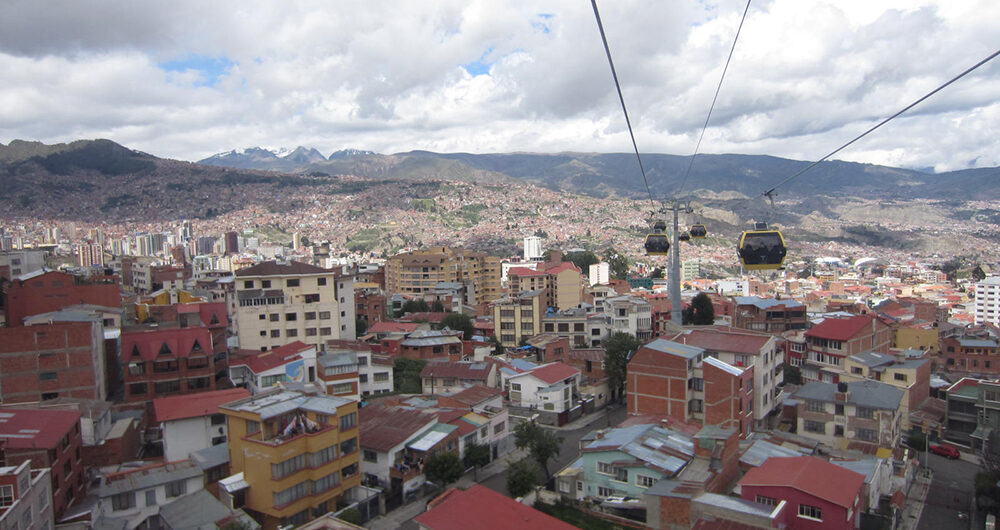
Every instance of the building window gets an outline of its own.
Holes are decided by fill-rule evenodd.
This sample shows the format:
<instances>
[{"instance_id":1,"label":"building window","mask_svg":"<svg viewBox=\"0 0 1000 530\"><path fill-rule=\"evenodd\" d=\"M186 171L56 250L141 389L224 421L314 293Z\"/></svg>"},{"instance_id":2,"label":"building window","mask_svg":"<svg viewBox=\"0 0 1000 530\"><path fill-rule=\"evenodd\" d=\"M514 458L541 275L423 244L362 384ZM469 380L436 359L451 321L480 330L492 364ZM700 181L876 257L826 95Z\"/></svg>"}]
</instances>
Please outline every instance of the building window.
<instances>
[{"instance_id":1,"label":"building window","mask_svg":"<svg viewBox=\"0 0 1000 530\"><path fill-rule=\"evenodd\" d=\"M225 414L212 414L210 421L211 425L220 425L225 424Z\"/></svg>"},{"instance_id":2,"label":"building window","mask_svg":"<svg viewBox=\"0 0 1000 530\"><path fill-rule=\"evenodd\" d=\"M804 420L804 428L807 432L820 433L825 433L825 422L821 422L809 420Z\"/></svg>"},{"instance_id":3,"label":"building window","mask_svg":"<svg viewBox=\"0 0 1000 530\"><path fill-rule=\"evenodd\" d=\"M819 507L812 506L804 504L799 504L798 515L800 517L808 518L817 520L822 521L822 513Z\"/></svg>"},{"instance_id":4,"label":"building window","mask_svg":"<svg viewBox=\"0 0 1000 530\"><path fill-rule=\"evenodd\" d=\"M308 463L310 455L306 453L303 453L278 463L271 464L272 470L272 479L280 479L288 476L306 467Z\"/></svg>"},{"instance_id":5,"label":"building window","mask_svg":"<svg viewBox=\"0 0 1000 530\"><path fill-rule=\"evenodd\" d=\"M345 441L340 444L340 451L342 455L346 455L352 453L357 450L357 438L352 438Z\"/></svg>"},{"instance_id":6,"label":"building window","mask_svg":"<svg viewBox=\"0 0 1000 530\"><path fill-rule=\"evenodd\" d=\"M851 369L851 373L853 374L860 375L863 373L862 369L859 367L852 367Z\"/></svg>"},{"instance_id":7,"label":"building window","mask_svg":"<svg viewBox=\"0 0 1000 530\"><path fill-rule=\"evenodd\" d=\"M125 492L112 496L112 507L114 511L120 511L129 509L135 507L135 497L134 492Z\"/></svg>"},{"instance_id":8,"label":"building window","mask_svg":"<svg viewBox=\"0 0 1000 530\"><path fill-rule=\"evenodd\" d=\"M327 335L331 335L332 331L333 330L329 327L323 327L318 331L320 331L320 335L327 336Z\"/></svg>"},{"instance_id":9,"label":"building window","mask_svg":"<svg viewBox=\"0 0 1000 530\"><path fill-rule=\"evenodd\" d=\"M866 407L862 407L858 406L856 409L856 417L861 418L872 419L874 416L874 409Z\"/></svg>"},{"instance_id":10,"label":"building window","mask_svg":"<svg viewBox=\"0 0 1000 530\"><path fill-rule=\"evenodd\" d=\"M280 338L280 330L271 330L270 332L270 336L273 338Z\"/></svg>"},{"instance_id":11,"label":"building window","mask_svg":"<svg viewBox=\"0 0 1000 530\"><path fill-rule=\"evenodd\" d=\"M289 287L299 287L300 283L300 279L288 279L286 282L286 286Z\"/></svg>"},{"instance_id":12,"label":"building window","mask_svg":"<svg viewBox=\"0 0 1000 530\"><path fill-rule=\"evenodd\" d=\"M336 384L331 386L331 391L333 395L342 394L353 393L353 383L342 383L340 384Z\"/></svg>"},{"instance_id":13,"label":"building window","mask_svg":"<svg viewBox=\"0 0 1000 530\"><path fill-rule=\"evenodd\" d=\"M352 413L339 417L339 426L340 430L346 430L354 428L357 424L357 413L352 412Z\"/></svg>"},{"instance_id":14,"label":"building window","mask_svg":"<svg viewBox=\"0 0 1000 530\"><path fill-rule=\"evenodd\" d=\"M602 462L597 462L597 472L600 473L610 475L614 474L613 468L610 464Z\"/></svg>"},{"instance_id":15,"label":"building window","mask_svg":"<svg viewBox=\"0 0 1000 530\"><path fill-rule=\"evenodd\" d=\"M640 474L636 474L636 485L643 488L647 488L652 486L656 482L656 478Z\"/></svg>"},{"instance_id":16,"label":"building window","mask_svg":"<svg viewBox=\"0 0 1000 530\"><path fill-rule=\"evenodd\" d=\"M0 508L5 508L11 506L14 502L14 490L13 485L2 485L0 488Z\"/></svg>"},{"instance_id":17,"label":"building window","mask_svg":"<svg viewBox=\"0 0 1000 530\"><path fill-rule=\"evenodd\" d=\"M156 489L150 489L145 491L145 498L146 506L157 506Z\"/></svg>"},{"instance_id":18,"label":"building window","mask_svg":"<svg viewBox=\"0 0 1000 530\"><path fill-rule=\"evenodd\" d=\"M756 495L755 500L757 503L769 506L775 506L778 504L778 500L775 498L760 495Z\"/></svg>"},{"instance_id":19,"label":"building window","mask_svg":"<svg viewBox=\"0 0 1000 530\"><path fill-rule=\"evenodd\" d=\"M56 380L58 376L57 372L43 372L39 373L39 380Z\"/></svg>"},{"instance_id":20,"label":"building window","mask_svg":"<svg viewBox=\"0 0 1000 530\"><path fill-rule=\"evenodd\" d=\"M297 319L297 314L293 312L288 312L290 313L286 313L285 318L286 321L296 321Z\"/></svg>"},{"instance_id":21,"label":"building window","mask_svg":"<svg viewBox=\"0 0 1000 530\"><path fill-rule=\"evenodd\" d=\"M247 289L253 289L254 287L254 281L252 280L248 280L244 281L244 288Z\"/></svg>"},{"instance_id":22,"label":"building window","mask_svg":"<svg viewBox=\"0 0 1000 530\"><path fill-rule=\"evenodd\" d=\"M147 388L146 383L130 383L129 386L129 395L147 395Z\"/></svg>"},{"instance_id":23,"label":"building window","mask_svg":"<svg viewBox=\"0 0 1000 530\"><path fill-rule=\"evenodd\" d=\"M155 383L154 390L156 394L168 394L180 391L180 381L176 380L169 381L159 382Z\"/></svg>"},{"instance_id":24,"label":"building window","mask_svg":"<svg viewBox=\"0 0 1000 530\"><path fill-rule=\"evenodd\" d=\"M280 315L276 313L272 313L274 314L269 314L269 321L273 322L277 322L279 321Z\"/></svg>"},{"instance_id":25,"label":"building window","mask_svg":"<svg viewBox=\"0 0 1000 530\"><path fill-rule=\"evenodd\" d=\"M260 424L258 421L248 420L246 422L246 431L247 435L254 434L260 432Z\"/></svg>"},{"instance_id":26,"label":"building window","mask_svg":"<svg viewBox=\"0 0 1000 530\"><path fill-rule=\"evenodd\" d=\"M271 281L269 280L262 280L261 283L261 287L264 289L270 288L271 286Z\"/></svg>"},{"instance_id":27,"label":"building window","mask_svg":"<svg viewBox=\"0 0 1000 530\"><path fill-rule=\"evenodd\" d=\"M609 497L613 495L614 491L610 488L600 486L597 488L598 492L598 496L605 497Z\"/></svg>"},{"instance_id":28,"label":"building window","mask_svg":"<svg viewBox=\"0 0 1000 530\"><path fill-rule=\"evenodd\" d=\"M305 331L305 335L308 336L316 336L317 334L317 328L306 328Z\"/></svg>"},{"instance_id":29,"label":"building window","mask_svg":"<svg viewBox=\"0 0 1000 530\"><path fill-rule=\"evenodd\" d=\"M907 378L905 373L894 373L894 380L904 382L906 382Z\"/></svg>"},{"instance_id":30,"label":"building window","mask_svg":"<svg viewBox=\"0 0 1000 530\"><path fill-rule=\"evenodd\" d=\"M320 311L318 314L320 320L329 320L331 317L331 312L329 311Z\"/></svg>"},{"instance_id":31,"label":"building window","mask_svg":"<svg viewBox=\"0 0 1000 530\"><path fill-rule=\"evenodd\" d=\"M374 381L377 382L388 382L389 378L389 372L381 372L383 373L378 373L374 374Z\"/></svg>"},{"instance_id":32,"label":"building window","mask_svg":"<svg viewBox=\"0 0 1000 530\"><path fill-rule=\"evenodd\" d=\"M304 319L307 320L315 320L317 315L316 312L305 312L304 315Z\"/></svg>"},{"instance_id":33,"label":"building window","mask_svg":"<svg viewBox=\"0 0 1000 530\"><path fill-rule=\"evenodd\" d=\"M168 483L166 486L166 494L168 498L178 497L186 493L186 480L178 480Z\"/></svg>"},{"instance_id":34,"label":"building window","mask_svg":"<svg viewBox=\"0 0 1000 530\"><path fill-rule=\"evenodd\" d=\"M856 437L857 439L869 442L877 442L878 434L876 430L863 428L858 428L856 432Z\"/></svg>"},{"instance_id":35,"label":"building window","mask_svg":"<svg viewBox=\"0 0 1000 530\"><path fill-rule=\"evenodd\" d=\"M365 449L363 452L363 460L367 462L376 463L377 461L377 452L371 450Z\"/></svg>"},{"instance_id":36,"label":"building window","mask_svg":"<svg viewBox=\"0 0 1000 530\"><path fill-rule=\"evenodd\" d=\"M319 286L323 286L327 285L327 278L319 277L321 278L317 278L317 285Z\"/></svg>"},{"instance_id":37,"label":"building window","mask_svg":"<svg viewBox=\"0 0 1000 530\"><path fill-rule=\"evenodd\" d=\"M297 337L297 329L286 329L285 331L286 337Z\"/></svg>"},{"instance_id":38,"label":"building window","mask_svg":"<svg viewBox=\"0 0 1000 530\"><path fill-rule=\"evenodd\" d=\"M812 400L806 400L806 410L810 412L825 412L825 403L820 401Z\"/></svg>"}]
</instances>

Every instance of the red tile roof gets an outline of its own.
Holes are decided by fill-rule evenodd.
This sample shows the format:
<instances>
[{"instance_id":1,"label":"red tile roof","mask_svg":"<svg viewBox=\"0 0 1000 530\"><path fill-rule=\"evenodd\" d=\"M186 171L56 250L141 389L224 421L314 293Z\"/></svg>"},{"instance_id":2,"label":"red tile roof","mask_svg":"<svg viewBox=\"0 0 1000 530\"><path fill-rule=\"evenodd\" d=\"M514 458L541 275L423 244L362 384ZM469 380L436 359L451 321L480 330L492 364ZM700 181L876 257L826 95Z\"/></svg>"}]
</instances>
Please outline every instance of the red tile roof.
<instances>
[{"instance_id":1,"label":"red tile roof","mask_svg":"<svg viewBox=\"0 0 1000 530\"><path fill-rule=\"evenodd\" d=\"M486 380L493 369L493 364L486 362L471 362L429 361L422 370L420 376L422 377L449 378L479 380Z\"/></svg>"},{"instance_id":2,"label":"red tile roof","mask_svg":"<svg viewBox=\"0 0 1000 530\"><path fill-rule=\"evenodd\" d=\"M148 328L124 331L121 336L122 344L122 361L126 363L134 359L134 350L138 350L140 358L146 361L156 360L165 344L169 353L164 355L165 358L185 358L191 356L211 355L213 351L213 344L210 331L207 327L200 327L170 328ZM196 352L192 351L196 340L202 351Z\"/></svg>"},{"instance_id":3,"label":"red tile roof","mask_svg":"<svg viewBox=\"0 0 1000 530\"><path fill-rule=\"evenodd\" d=\"M573 270L579 273L583 272L575 265L571 262L562 262L562 263L554 265L545 269L545 272L553 275L558 274L566 270Z\"/></svg>"},{"instance_id":4,"label":"red tile roof","mask_svg":"<svg viewBox=\"0 0 1000 530\"><path fill-rule=\"evenodd\" d=\"M81 413L77 411L59 410L19 409L5 407L0 412L0 441L5 441L5 449L54 449L81 419Z\"/></svg>"},{"instance_id":5,"label":"red tile roof","mask_svg":"<svg viewBox=\"0 0 1000 530\"><path fill-rule=\"evenodd\" d=\"M806 337L815 337L841 341L848 341L868 325L870 328L873 317L870 315L860 315L848 318L828 318L808 330L805 334Z\"/></svg>"},{"instance_id":6,"label":"red tile roof","mask_svg":"<svg viewBox=\"0 0 1000 530\"><path fill-rule=\"evenodd\" d=\"M360 431L359 442L362 447L382 452L386 452L399 445L426 429L428 425L435 421L435 416L431 413L402 408L388 407L378 404L370 404L359 409L359 423Z\"/></svg>"},{"instance_id":7,"label":"red tile roof","mask_svg":"<svg viewBox=\"0 0 1000 530\"><path fill-rule=\"evenodd\" d=\"M234 275L238 277L253 276L269 276L311 274L327 273L328 274L336 274L340 271L336 269L327 269L296 261L290 261L285 264L279 263L276 261L266 261L247 268L238 270Z\"/></svg>"},{"instance_id":8,"label":"red tile roof","mask_svg":"<svg viewBox=\"0 0 1000 530\"><path fill-rule=\"evenodd\" d=\"M477 484L466 490L450 489L429 503L427 511L417 516L414 520L423 527L433 530L465 530L474 528L478 530L544 529L549 530L571 530L577 528L571 525L481 485Z\"/></svg>"},{"instance_id":9,"label":"red tile roof","mask_svg":"<svg viewBox=\"0 0 1000 530\"><path fill-rule=\"evenodd\" d=\"M379 321L371 325L368 329L368 333L391 333L400 332L407 333L416 330L420 325L420 323L383 321Z\"/></svg>"},{"instance_id":10,"label":"red tile roof","mask_svg":"<svg viewBox=\"0 0 1000 530\"><path fill-rule=\"evenodd\" d=\"M709 351L738 353L742 354L759 355L764 347L772 337L768 335L762 335L749 332L730 332L717 329L692 329L679 334L671 339L676 342L699 347Z\"/></svg>"},{"instance_id":11,"label":"red tile roof","mask_svg":"<svg viewBox=\"0 0 1000 530\"><path fill-rule=\"evenodd\" d=\"M816 497L849 509L854 506L855 499L861 494L865 479L863 475L812 456L800 456L798 457L772 457L766 460L764 464L747 472L739 482L739 486L781 486L790 487ZM822 480L816 479L822 476Z\"/></svg>"},{"instance_id":12,"label":"red tile roof","mask_svg":"<svg viewBox=\"0 0 1000 530\"><path fill-rule=\"evenodd\" d=\"M554 362L531 370L526 373L539 379L549 384L554 384L575 375L580 374L580 370L561 362Z\"/></svg>"},{"instance_id":13,"label":"red tile roof","mask_svg":"<svg viewBox=\"0 0 1000 530\"><path fill-rule=\"evenodd\" d=\"M755 530L761 527L753 525L722 518L715 518L710 520L706 519L698 519L692 527L692 530Z\"/></svg>"},{"instance_id":14,"label":"red tile roof","mask_svg":"<svg viewBox=\"0 0 1000 530\"><path fill-rule=\"evenodd\" d=\"M245 398L251 395L248 389L242 388L229 389L166 397L154 399L153 403L156 421L160 423L182 419L206 416L218 413L219 405Z\"/></svg>"},{"instance_id":15,"label":"red tile roof","mask_svg":"<svg viewBox=\"0 0 1000 530\"><path fill-rule=\"evenodd\" d=\"M259 374L263 372L302 358L301 353L313 347L300 341L296 341L274 349L264 352L257 352L241 358L230 360L230 366L243 365L248 366L255 374Z\"/></svg>"}]
</instances>

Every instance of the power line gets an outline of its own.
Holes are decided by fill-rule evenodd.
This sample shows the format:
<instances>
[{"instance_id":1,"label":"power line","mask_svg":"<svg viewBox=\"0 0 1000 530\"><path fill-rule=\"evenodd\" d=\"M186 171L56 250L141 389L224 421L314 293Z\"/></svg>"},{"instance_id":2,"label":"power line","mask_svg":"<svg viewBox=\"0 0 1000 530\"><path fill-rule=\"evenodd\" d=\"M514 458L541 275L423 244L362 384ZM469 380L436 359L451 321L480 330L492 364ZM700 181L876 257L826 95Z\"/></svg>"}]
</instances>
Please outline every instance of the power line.
<instances>
[{"instance_id":1,"label":"power line","mask_svg":"<svg viewBox=\"0 0 1000 530\"><path fill-rule=\"evenodd\" d=\"M841 151L900 115L904 113L943 89L953 83L1000 55L1000 49L990 55L938 87L877 124L808 166L786 178L771 188L761 194L773 199L773 194L776 189L809 170Z\"/></svg>"},{"instance_id":2,"label":"power line","mask_svg":"<svg viewBox=\"0 0 1000 530\"><path fill-rule=\"evenodd\" d=\"M750 6L751 0L748 0L731 48L723 70L705 121L694 150L680 185L676 193L676 197L680 195L681 191L685 185L698 152L709 123L715 105L736 46L739 36Z\"/></svg>"},{"instance_id":3,"label":"power line","mask_svg":"<svg viewBox=\"0 0 1000 530\"><path fill-rule=\"evenodd\" d=\"M632 143L648 196L652 206L656 207L644 169L628 114L620 85L614 65L602 22L599 13L596 0L591 0L592 5L595 16L614 81Z\"/></svg>"}]
</instances>

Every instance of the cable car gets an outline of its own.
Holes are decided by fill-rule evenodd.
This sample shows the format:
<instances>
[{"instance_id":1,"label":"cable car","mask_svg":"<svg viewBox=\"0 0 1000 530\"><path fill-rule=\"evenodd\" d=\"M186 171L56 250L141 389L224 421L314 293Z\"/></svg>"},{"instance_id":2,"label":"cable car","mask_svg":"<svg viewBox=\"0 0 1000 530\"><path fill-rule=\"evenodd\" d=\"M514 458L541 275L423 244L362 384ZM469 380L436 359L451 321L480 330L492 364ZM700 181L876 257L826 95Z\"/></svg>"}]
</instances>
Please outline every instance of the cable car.
<instances>
[{"instance_id":1,"label":"cable car","mask_svg":"<svg viewBox=\"0 0 1000 530\"><path fill-rule=\"evenodd\" d=\"M685 232L681 232L678 236L679 241L689 241L691 238L690 234L686 231Z\"/></svg>"},{"instance_id":2,"label":"cable car","mask_svg":"<svg viewBox=\"0 0 1000 530\"><path fill-rule=\"evenodd\" d=\"M702 224L693 224L689 229L689 233L691 238L696 239L705 238L707 234L707 228Z\"/></svg>"},{"instance_id":3,"label":"cable car","mask_svg":"<svg viewBox=\"0 0 1000 530\"><path fill-rule=\"evenodd\" d=\"M748 270L773 270L782 268L787 250L783 236L779 230L768 229L766 223L756 223L754 230L742 232L738 245L738 256L744 268Z\"/></svg>"},{"instance_id":4,"label":"cable car","mask_svg":"<svg viewBox=\"0 0 1000 530\"><path fill-rule=\"evenodd\" d=\"M670 247L669 237L666 232L666 223L661 220L655 222L652 229L652 233L647 234L644 245L647 255L656 256L664 256L668 255Z\"/></svg>"}]
</instances>

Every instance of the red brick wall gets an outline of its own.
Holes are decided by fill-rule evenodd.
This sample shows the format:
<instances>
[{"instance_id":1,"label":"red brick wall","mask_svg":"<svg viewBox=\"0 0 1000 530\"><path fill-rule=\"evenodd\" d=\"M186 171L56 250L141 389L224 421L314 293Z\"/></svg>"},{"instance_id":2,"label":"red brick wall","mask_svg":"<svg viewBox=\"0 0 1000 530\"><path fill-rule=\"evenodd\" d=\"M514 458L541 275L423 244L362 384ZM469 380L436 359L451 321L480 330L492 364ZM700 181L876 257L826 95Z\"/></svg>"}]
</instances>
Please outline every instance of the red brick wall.
<instances>
[{"instance_id":1,"label":"red brick wall","mask_svg":"<svg viewBox=\"0 0 1000 530\"><path fill-rule=\"evenodd\" d=\"M739 431L739 436L744 438L752 432L753 419L752 410L752 398L749 392L753 379L753 367L746 369L741 375L737 376L706 363L703 364L704 390L705 395L704 404L704 424L709 425L720 425L731 426Z\"/></svg>"},{"instance_id":2,"label":"red brick wall","mask_svg":"<svg viewBox=\"0 0 1000 530\"><path fill-rule=\"evenodd\" d=\"M42 469L49 468L52 483L53 509L56 520L62 517L63 513L70 504L76 505L83 501L86 491L86 480L82 456L82 433L79 421L64 435L68 437L68 446L64 448L61 442L57 442L56 447L25 450L6 448L7 465L17 465L30 459L32 469ZM53 454L56 456L54 461L49 457ZM69 473L65 473L68 464Z\"/></svg>"},{"instance_id":3,"label":"red brick wall","mask_svg":"<svg viewBox=\"0 0 1000 530\"><path fill-rule=\"evenodd\" d=\"M49 324L26 327L0 328L0 395L5 403L40 401L43 393L56 393L60 397L74 397L92 399L100 399L94 369L104 343L92 344L93 323L87 322ZM41 380L41 373L56 373L55 379Z\"/></svg>"},{"instance_id":4,"label":"red brick wall","mask_svg":"<svg viewBox=\"0 0 1000 530\"><path fill-rule=\"evenodd\" d=\"M136 421L132 421L129 427L121 437L106 439L103 444L92 446L83 446L82 452L85 466L97 467L118 464L136 459L142 444L140 434Z\"/></svg>"},{"instance_id":5,"label":"red brick wall","mask_svg":"<svg viewBox=\"0 0 1000 530\"><path fill-rule=\"evenodd\" d=\"M627 386L628 411L632 414L655 414L666 415L681 421L687 421L687 372L685 359L646 348L641 348L629 363L628 367Z\"/></svg>"},{"instance_id":6,"label":"red brick wall","mask_svg":"<svg viewBox=\"0 0 1000 530\"><path fill-rule=\"evenodd\" d=\"M54 311L75 304L92 304L110 307L119 307L121 303L120 289L117 283L77 284L74 276L65 273L53 271L23 282L16 281L9 285L7 295L7 314L8 326L15 327L23 326L23 319L28 316Z\"/></svg>"}]
</instances>

